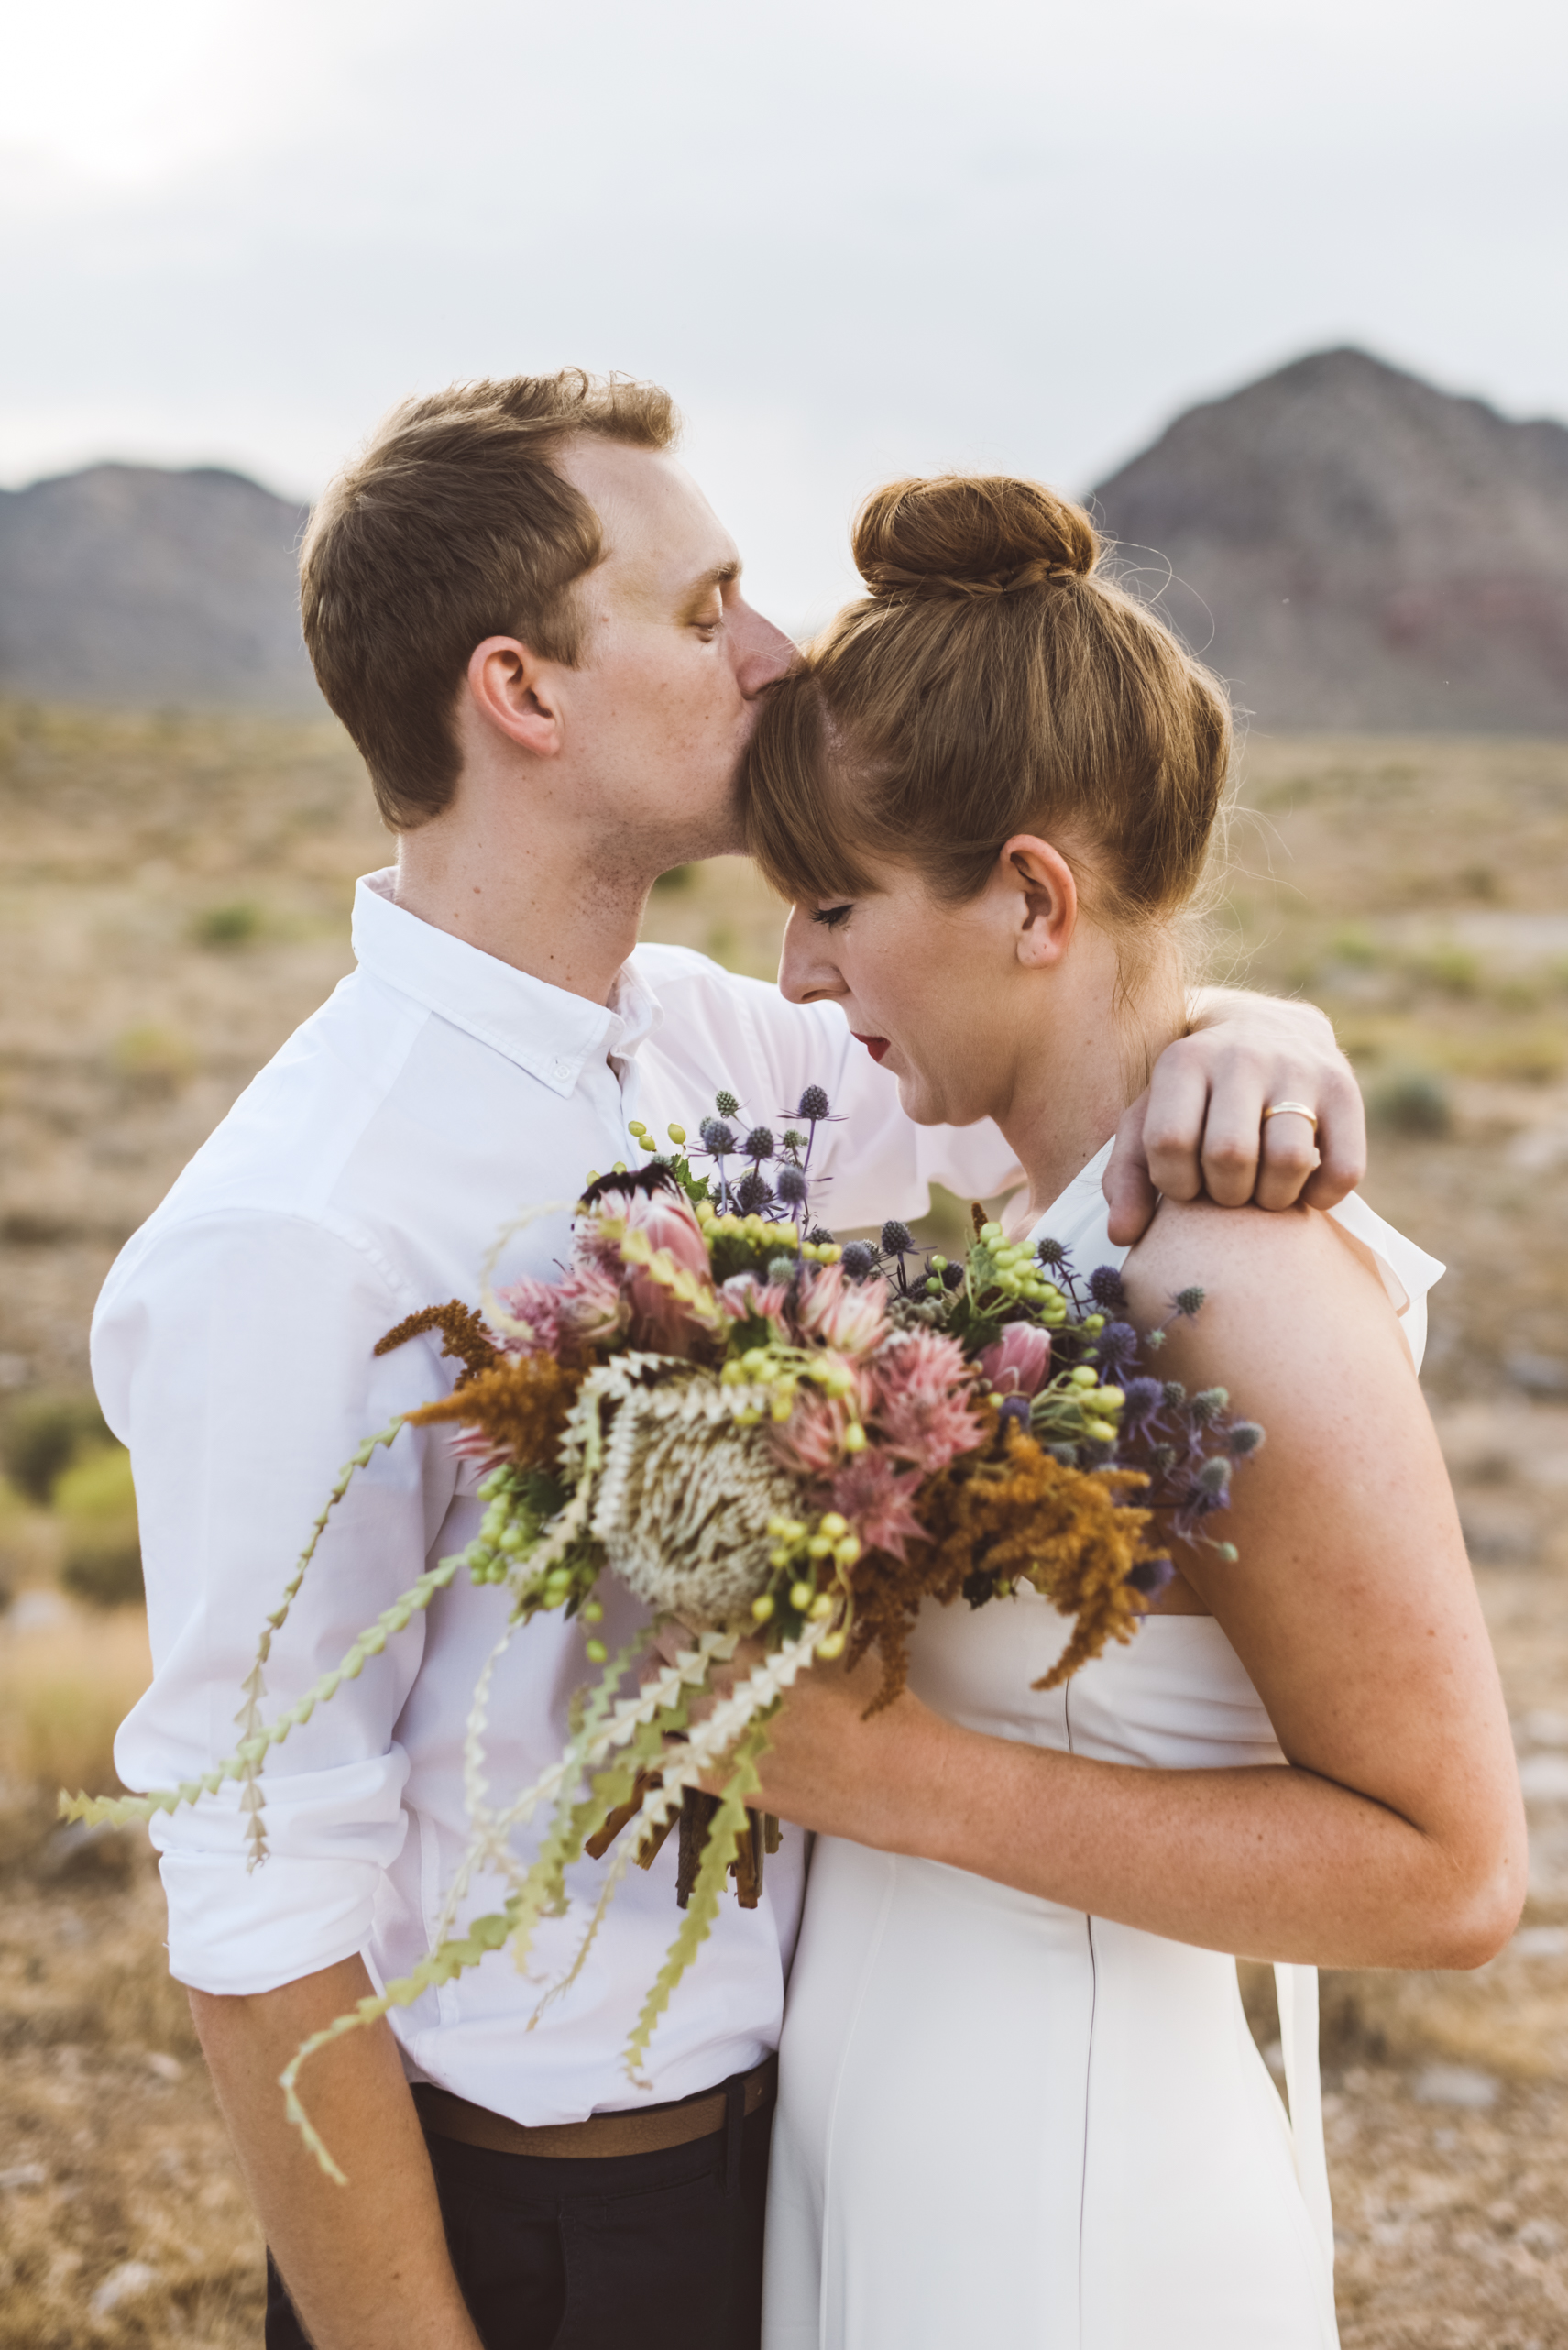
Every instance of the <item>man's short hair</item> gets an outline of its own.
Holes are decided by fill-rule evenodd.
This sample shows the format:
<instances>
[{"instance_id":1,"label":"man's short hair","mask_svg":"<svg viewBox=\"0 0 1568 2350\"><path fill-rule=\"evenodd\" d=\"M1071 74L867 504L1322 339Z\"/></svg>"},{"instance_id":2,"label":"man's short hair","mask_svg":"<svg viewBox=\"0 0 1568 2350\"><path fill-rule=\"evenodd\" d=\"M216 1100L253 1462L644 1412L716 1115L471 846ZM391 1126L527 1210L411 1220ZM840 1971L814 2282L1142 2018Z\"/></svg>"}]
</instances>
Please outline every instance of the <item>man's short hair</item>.
<instances>
[{"instance_id":1,"label":"man's short hair","mask_svg":"<svg viewBox=\"0 0 1568 2350\"><path fill-rule=\"evenodd\" d=\"M401 404L378 428L362 455L341 471L315 508L301 550L302 613L304 636L322 691L364 755L382 817L392 829L412 829L450 806L462 764L454 707L473 648L489 635L515 635L543 658L575 666L582 653L583 619L574 587L603 556L601 522L589 500L554 468L560 446L574 434L590 434L652 450L671 446L680 427L670 395L653 384L567 369L553 376L471 382Z\"/></svg>"}]
</instances>

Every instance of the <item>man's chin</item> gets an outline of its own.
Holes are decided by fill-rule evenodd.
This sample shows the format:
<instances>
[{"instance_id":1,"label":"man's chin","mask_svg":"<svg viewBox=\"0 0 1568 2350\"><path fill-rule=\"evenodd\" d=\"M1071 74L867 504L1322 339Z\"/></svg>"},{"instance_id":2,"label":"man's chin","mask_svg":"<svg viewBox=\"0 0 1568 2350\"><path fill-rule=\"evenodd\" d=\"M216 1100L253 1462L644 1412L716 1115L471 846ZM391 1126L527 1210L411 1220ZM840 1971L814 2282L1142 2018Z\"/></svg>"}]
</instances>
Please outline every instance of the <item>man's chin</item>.
<instances>
[{"instance_id":1,"label":"man's chin","mask_svg":"<svg viewBox=\"0 0 1568 2350\"><path fill-rule=\"evenodd\" d=\"M738 805L732 802L729 807L716 811L705 826L694 827L692 841L674 862L690 863L721 856L740 856L747 852L745 830Z\"/></svg>"}]
</instances>

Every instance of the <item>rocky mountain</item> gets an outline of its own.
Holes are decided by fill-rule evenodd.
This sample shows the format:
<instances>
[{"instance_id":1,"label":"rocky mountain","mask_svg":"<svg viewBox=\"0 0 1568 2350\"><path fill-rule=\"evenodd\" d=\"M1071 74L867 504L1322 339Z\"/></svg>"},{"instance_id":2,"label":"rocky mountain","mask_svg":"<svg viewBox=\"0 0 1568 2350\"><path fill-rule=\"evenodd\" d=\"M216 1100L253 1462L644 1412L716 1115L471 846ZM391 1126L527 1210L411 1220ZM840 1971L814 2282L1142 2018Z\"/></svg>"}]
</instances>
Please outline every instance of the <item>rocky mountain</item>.
<instances>
[{"instance_id":1,"label":"rocky mountain","mask_svg":"<svg viewBox=\"0 0 1568 2350\"><path fill-rule=\"evenodd\" d=\"M1568 427L1547 420L1512 423L1478 400L1453 397L1354 348L1313 354L1222 400L1190 409L1147 450L1096 489L1099 512L1147 594L1164 588L1159 606L1266 727L1568 734Z\"/></svg>"},{"instance_id":2,"label":"rocky mountain","mask_svg":"<svg viewBox=\"0 0 1568 2350\"><path fill-rule=\"evenodd\" d=\"M1510 422L1480 401L1453 397L1354 348L1315 353L1223 399L1192 408L1093 494L1123 563L1265 727L1568 735L1568 427L1552 421ZM287 711L322 708L299 637L294 552L306 511L233 472L104 464L0 495L0 692L120 706L214 705Z\"/></svg>"},{"instance_id":3,"label":"rocky mountain","mask_svg":"<svg viewBox=\"0 0 1568 2350\"><path fill-rule=\"evenodd\" d=\"M0 495L0 690L43 699L138 707L219 705L279 712L322 708L300 636L294 552L307 512L238 474L209 467L183 471L104 463Z\"/></svg>"}]
</instances>

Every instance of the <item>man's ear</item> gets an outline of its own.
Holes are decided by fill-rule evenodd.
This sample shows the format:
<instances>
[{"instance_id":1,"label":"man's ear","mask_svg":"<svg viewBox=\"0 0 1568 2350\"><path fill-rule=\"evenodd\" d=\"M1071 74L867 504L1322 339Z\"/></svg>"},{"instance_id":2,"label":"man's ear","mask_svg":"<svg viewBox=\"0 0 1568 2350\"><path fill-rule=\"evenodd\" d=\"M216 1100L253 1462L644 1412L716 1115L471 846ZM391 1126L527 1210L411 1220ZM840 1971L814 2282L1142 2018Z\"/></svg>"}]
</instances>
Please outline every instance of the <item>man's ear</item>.
<instances>
[{"instance_id":1,"label":"man's ear","mask_svg":"<svg viewBox=\"0 0 1568 2350\"><path fill-rule=\"evenodd\" d=\"M479 719L527 751L543 757L555 756L564 746L563 718L555 690L556 666L539 658L518 639L498 636L482 640L470 655L466 680L469 696Z\"/></svg>"},{"instance_id":2,"label":"man's ear","mask_svg":"<svg viewBox=\"0 0 1568 2350\"><path fill-rule=\"evenodd\" d=\"M1078 913L1078 893L1072 870L1059 851L1036 836L1018 835L1008 840L1000 853L1000 876L1015 898L1016 959L1026 969L1043 969L1056 966L1067 952L1075 930Z\"/></svg>"}]
</instances>

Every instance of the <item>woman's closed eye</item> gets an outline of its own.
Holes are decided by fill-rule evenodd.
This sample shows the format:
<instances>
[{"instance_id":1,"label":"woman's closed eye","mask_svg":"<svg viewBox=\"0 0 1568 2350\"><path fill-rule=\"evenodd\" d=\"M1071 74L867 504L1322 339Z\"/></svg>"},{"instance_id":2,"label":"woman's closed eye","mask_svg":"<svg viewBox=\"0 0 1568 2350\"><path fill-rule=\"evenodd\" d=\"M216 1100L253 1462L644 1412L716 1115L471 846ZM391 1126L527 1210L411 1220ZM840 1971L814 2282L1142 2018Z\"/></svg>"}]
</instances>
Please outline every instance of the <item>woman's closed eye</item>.
<instances>
[{"instance_id":1,"label":"woman's closed eye","mask_svg":"<svg viewBox=\"0 0 1568 2350\"><path fill-rule=\"evenodd\" d=\"M852 910L852 903L846 903L818 909L812 914L812 921L829 929L834 929L841 926L849 917Z\"/></svg>"}]
</instances>

